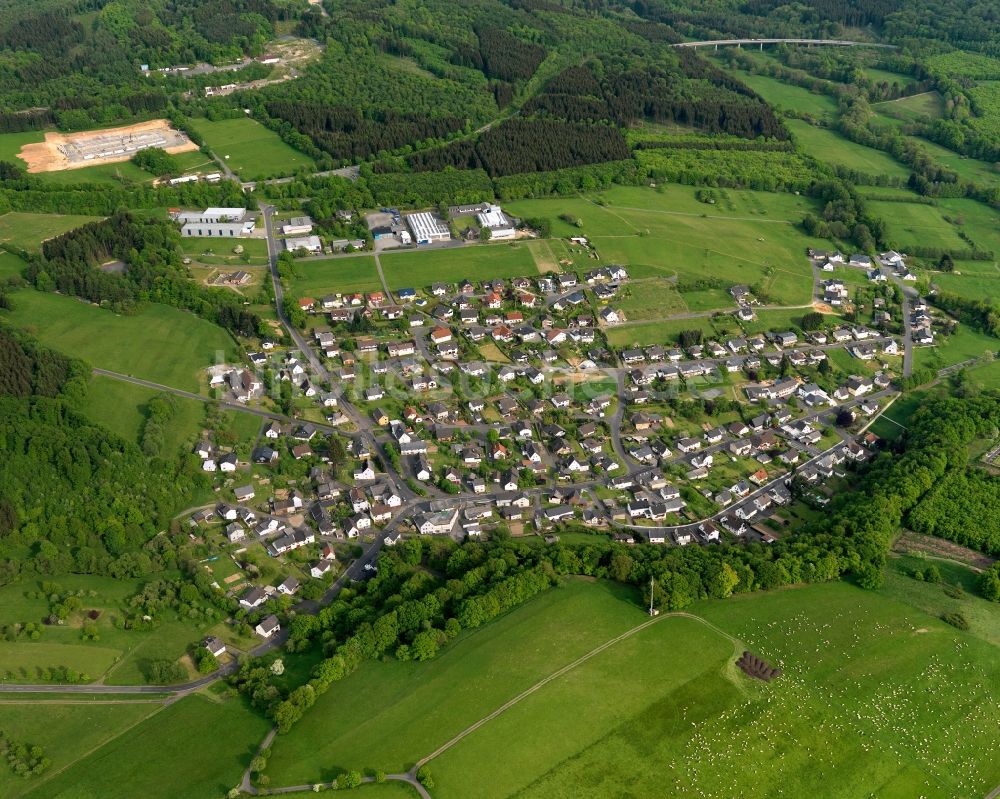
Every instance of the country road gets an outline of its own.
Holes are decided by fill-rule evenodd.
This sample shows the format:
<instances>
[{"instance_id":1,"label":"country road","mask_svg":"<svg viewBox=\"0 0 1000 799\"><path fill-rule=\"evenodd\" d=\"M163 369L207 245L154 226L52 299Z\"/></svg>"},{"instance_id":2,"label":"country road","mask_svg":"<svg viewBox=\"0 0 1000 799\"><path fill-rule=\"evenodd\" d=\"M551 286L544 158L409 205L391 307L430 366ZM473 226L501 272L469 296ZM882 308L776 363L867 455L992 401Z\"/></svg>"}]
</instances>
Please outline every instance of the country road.
<instances>
[{"instance_id":1,"label":"country road","mask_svg":"<svg viewBox=\"0 0 1000 799\"><path fill-rule=\"evenodd\" d=\"M766 44L797 44L823 46L856 47L870 47L882 49L897 49L897 45L851 40L825 39L791 38L736 38L732 39L723 39L679 42L672 46L676 48L693 48L727 46L758 45L762 48Z\"/></svg>"}]
</instances>

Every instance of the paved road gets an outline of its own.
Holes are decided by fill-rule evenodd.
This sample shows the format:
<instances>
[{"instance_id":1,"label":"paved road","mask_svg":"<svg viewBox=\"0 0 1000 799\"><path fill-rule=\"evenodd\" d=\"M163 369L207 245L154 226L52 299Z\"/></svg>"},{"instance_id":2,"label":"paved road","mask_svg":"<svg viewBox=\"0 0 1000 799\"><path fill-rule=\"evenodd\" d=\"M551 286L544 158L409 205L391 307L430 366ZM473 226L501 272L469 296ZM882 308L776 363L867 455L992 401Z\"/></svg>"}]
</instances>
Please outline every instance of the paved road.
<instances>
[{"instance_id":1,"label":"paved road","mask_svg":"<svg viewBox=\"0 0 1000 799\"><path fill-rule=\"evenodd\" d=\"M897 49L895 45L849 40L794 38L750 38L748 39L726 39L680 42L672 46L679 48L691 48L727 46L758 45L762 48L766 44L798 44L828 46L855 47L869 47L885 49Z\"/></svg>"},{"instance_id":2,"label":"paved road","mask_svg":"<svg viewBox=\"0 0 1000 799\"><path fill-rule=\"evenodd\" d=\"M919 299L919 294L913 286L909 285L899 278L891 268L881 265L880 271L900 287L902 296L901 309L903 329L904 356L903 361L903 377L911 377L913 366L913 349L911 315L912 310L910 302L911 299Z\"/></svg>"}]
</instances>

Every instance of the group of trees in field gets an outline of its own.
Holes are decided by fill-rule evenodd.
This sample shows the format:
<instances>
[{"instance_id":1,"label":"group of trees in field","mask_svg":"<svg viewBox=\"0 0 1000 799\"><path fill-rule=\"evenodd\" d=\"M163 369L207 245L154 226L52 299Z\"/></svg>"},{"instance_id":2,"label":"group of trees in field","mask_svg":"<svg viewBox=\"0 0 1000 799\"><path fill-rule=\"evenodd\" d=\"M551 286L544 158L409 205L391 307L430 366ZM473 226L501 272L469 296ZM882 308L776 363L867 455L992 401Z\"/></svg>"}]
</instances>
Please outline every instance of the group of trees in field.
<instances>
[{"instance_id":1,"label":"group of trees in field","mask_svg":"<svg viewBox=\"0 0 1000 799\"><path fill-rule=\"evenodd\" d=\"M181 263L178 248L179 235L168 222L136 216L123 210L102 221L88 224L43 243L41 256L32 258L26 271L27 278L40 290L55 290L110 307L120 312L133 312L145 302L159 302L192 311L238 335L249 336L258 334L262 324L259 316L243 307L241 297L225 290L201 287L189 279ZM124 271L104 271L99 266L115 258L125 263Z\"/></svg>"},{"instance_id":2,"label":"group of trees in field","mask_svg":"<svg viewBox=\"0 0 1000 799\"><path fill-rule=\"evenodd\" d=\"M45 772L50 767L50 761L46 756L42 747L29 744L14 738L4 731L0 731L0 752L6 759L11 771L16 775L24 777L30 777L37 776Z\"/></svg>"}]
</instances>

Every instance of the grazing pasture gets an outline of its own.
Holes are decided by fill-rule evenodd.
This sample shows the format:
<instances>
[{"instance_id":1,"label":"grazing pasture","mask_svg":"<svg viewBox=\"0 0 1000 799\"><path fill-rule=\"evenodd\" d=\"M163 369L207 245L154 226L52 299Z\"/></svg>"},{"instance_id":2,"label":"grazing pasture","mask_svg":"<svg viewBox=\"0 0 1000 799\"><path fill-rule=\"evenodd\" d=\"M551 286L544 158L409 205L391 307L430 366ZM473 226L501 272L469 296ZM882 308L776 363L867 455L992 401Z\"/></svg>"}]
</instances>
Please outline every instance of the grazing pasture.
<instances>
[{"instance_id":1,"label":"grazing pasture","mask_svg":"<svg viewBox=\"0 0 1000 799\"><path fill-rule=\"evenodd\" d=\"M631 591L578 579L541 596L485 628L463 635L431 663L371 663L331 689L288 735L276 738L268 768L272 786L332 779L339 771L363 767L403 770L450 743L429 762L435 797L550 798L663 795L811 795L822 799L864 794L867 786L882 785L880 796L984 796L1000 779L1000 766L991 755L1000 742L1000 711L990 693L1000 674L991 624L962 633L938 620L933 595L913 597L891 577L885 589L870 593L841 582L694 604L688 616L663 615L650 623ZM783 670L782 676L769 682L749 679L734 666L744 649ZM518 701L474 730L469 727L515 696Z\"/></svg>"}]
</instances>

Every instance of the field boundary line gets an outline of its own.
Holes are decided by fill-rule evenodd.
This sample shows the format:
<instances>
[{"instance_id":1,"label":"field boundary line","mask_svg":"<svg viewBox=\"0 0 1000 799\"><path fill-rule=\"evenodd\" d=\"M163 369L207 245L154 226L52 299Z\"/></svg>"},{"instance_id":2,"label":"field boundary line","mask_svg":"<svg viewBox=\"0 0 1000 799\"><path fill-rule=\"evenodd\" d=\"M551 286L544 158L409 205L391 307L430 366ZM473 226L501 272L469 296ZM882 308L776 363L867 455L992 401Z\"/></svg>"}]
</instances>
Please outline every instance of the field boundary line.
<instances>
[{"instance_id":1,"label":"field boundary line","mask_svg":"<svg viewBox=\"0 0 1000 799\"><path fill-rule=\"evenodd\" d=\"M419 760L409 772L413 774L424 765L438 757L471 734L499 716L507 710L529 697L551 682L555 680L604 651L644 630L654 624L668 618L687 618L701 623L733 643L741 651L743 643L705 619L694 614L683 612L671 612L662 614L646 621L607 641L557 670L514 697L489 714L460 732L433 752Z\"/></svg>"}]
</instances>

